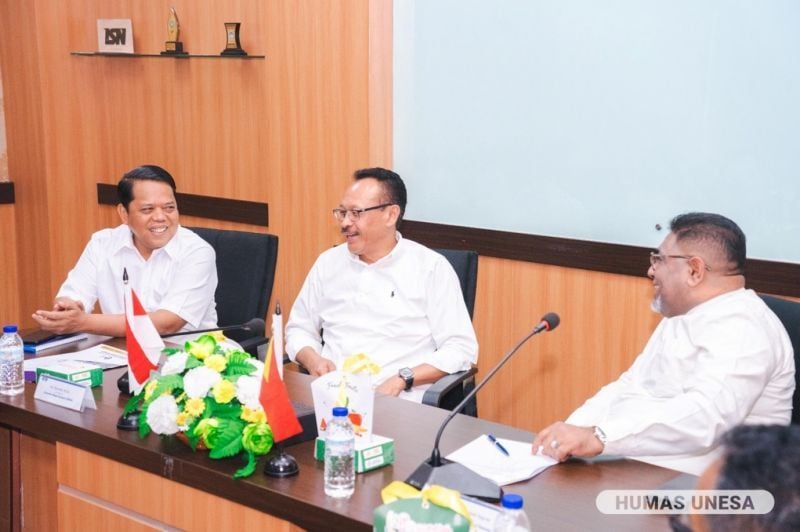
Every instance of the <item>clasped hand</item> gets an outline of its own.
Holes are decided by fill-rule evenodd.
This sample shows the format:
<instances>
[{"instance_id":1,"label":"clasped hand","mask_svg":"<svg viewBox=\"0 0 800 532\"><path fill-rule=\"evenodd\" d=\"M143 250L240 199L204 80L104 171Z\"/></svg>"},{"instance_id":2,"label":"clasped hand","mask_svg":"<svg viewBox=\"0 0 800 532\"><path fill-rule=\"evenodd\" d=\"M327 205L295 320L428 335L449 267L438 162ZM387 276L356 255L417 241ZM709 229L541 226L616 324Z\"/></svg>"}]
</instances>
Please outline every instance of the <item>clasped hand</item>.
<instances>
[{"instance_id":1,"label":"clasped hand","mask_svg":"<svg viewBox=\"0 0 800 532\"><path fill-rule=\"evenodd\" d=\"M38 310L31 316L39 325L43 330L50 331L57 334L67 334L82 331L85 323L87 316L82 302L73 300L69 298L59 298L54 301L53 310Z\"/></svg>"}]
</instances>

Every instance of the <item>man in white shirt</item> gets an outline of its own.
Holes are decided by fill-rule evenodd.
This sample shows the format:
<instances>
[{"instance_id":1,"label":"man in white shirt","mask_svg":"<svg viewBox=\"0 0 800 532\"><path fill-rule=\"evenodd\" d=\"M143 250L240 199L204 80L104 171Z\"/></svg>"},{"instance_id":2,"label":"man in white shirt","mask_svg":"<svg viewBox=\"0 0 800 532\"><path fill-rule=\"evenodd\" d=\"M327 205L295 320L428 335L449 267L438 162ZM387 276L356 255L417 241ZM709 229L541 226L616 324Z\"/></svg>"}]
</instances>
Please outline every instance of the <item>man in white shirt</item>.
<instances>
[{"instance_id":1,"label":"man in white shirt","mask_svg":"<svg viewBox=\"0 0 800 532\"><path fill-rule=\"evenodd\" d=\"M363 353L380 367L377 392L419 401L427 387L444 375L467 369L477 361L477 342L456 274L447 260L441 255L417 243L403 238L397 230L406 207L406 190L402 179L394 172L379 167L355 172L354 181L333 213L346 240L346 246L339 245L321 254L309 273L292 309L286 330L286 349L290 358L300 363L313 375L319 376L339 368L348 356Z\"/></svg>"},{"instance_id":2,"label":"man in white shirt","mask_svg":"<svg viewBox=\"0 0 800 532\"><path fill-rule=\"evenodd\" d=\"M160 334L216 327L217 317L214 296L217 285L216 259L214 249L196 234L180 226L178 209L175 197L176 186L173 177L165 170L153 164L136 168L125 174L118 184L119 203L117 209L123 224L115 228L101 230L94 234L56 296L52 310L39 310L32 315L41 328L61 334L79 332L116 336L125 336L123 271L127 270L129 281ZM97 301L103 314L91 313Z\"/></svg>"},{"instance_id":3,"label":"man in white shirt","mask_svg":"<svg viewBox=\"0 0 800 532\"><path fill-rule=\"evenodd\" d=\"M577 409L566 421L556 423L539 432L533 443L534 448L563 461L571 456L590 457L600 454L623 455L697 475L719 455L718 443L722 433L739 424L789 424L791 416L795 366L791 342L779 319L752 290L746 290L744 272L746 253L745 235L733 221L717 214L691 213L673 218L670 233L652 256L648 275L654 283L653 309L665 316L630 369Z\"/></svg>"}]
</instances>

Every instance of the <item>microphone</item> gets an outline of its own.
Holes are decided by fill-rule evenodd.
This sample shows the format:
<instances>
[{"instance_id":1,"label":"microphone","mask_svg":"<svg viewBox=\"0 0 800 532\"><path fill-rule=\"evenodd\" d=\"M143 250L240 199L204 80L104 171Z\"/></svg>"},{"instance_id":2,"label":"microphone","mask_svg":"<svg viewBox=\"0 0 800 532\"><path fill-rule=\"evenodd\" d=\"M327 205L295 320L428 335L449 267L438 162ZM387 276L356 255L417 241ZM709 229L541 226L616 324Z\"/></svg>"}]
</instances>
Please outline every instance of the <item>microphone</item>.
<instances>
[{"instance_id":1,"label":"microphone","mask_svg":"<svg viewBox=\"0 0 800 532\"><path fill-rule=\"evenodd\" d=\"M446 426L493 376L516 352L523 344L533 336L543 331L551 331L559 325L560 319L556 313L551 312L544 315L537 326L512 348L501 360L449 414L440 426L436 436L432 453L430 459L422 463L408 478L406 482L420 490L427 484L435 484L457 490L465 495L472 496L492 502L499 502L502 495L502 489L494 482L479 475L463 465L444 459L440 455L439 445L441 437Z\"/></svg>"},{"instance_id":2,"label":"microphone","mask_svg":"<svg viewBox=\"0 0 800 532\"><path fill-rule=\"evenodd\" d=\"M167 338L185 335L198 335L204 333L218 331L241 331L249 333L246 337L257 336L264 336L265 328L265 320L260 318L254 318L244 323L220 327L191 331L180 332L161 335L161 338ZM119 378L117 382L118 388L122 393L130 395L128 371L126 371ZM244 339L243 338L230 337L232 340L237 341Z\"/></svg>"},{"instance_id":3,"label":"microphone","mask_svg":"<svg viewBox=\"0 0 800 532\"><path fill-rule=\"evenodd\" d=\"M245 323L199 330L179 332L161 335L161 338L167 338L192 334L198 335L203 333L219 331L224 332L234 330L240 330L248 332L253 332L263 336L265 329L265 320L260 318L253 318Z\"/></svg>"}]
</instances>

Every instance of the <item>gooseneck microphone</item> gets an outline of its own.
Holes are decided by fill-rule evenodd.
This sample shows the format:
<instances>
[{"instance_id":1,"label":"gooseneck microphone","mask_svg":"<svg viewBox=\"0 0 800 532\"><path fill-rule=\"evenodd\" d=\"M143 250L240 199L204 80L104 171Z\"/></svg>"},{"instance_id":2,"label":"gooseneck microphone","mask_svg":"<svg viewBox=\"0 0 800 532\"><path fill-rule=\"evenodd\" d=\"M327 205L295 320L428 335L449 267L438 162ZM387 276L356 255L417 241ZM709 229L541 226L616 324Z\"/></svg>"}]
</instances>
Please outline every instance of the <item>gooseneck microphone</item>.
<instances>
[{"instance_id":1,"label":"gooseneck microphone","mask_svg":"<svg viewBox=\"0 0 800 532\"><path fill-rule=\"evenodd\" d=\"M502 495L502 490L496 483L479 475L462 465L442 458L439 449L440 440L446 426L493 376L516 352L525 342L538 333L555 329L560 324L560 317L555 313L551 312L544 315L537 326L520 341L504 356L463 400L452 410L441 424L436 436L432 453L430 459L422 463L408 478L405 482L421 490L426 484L436 484L460 491L463 494L494 502L499 501Z\"/></svg>"},{"instance_id":2,"label":"gooseneck microphone","mask_svg":"<svg viewBox=\"0 0 800 532\"><path fill-rule=\"evenodd\" d=\"M203 333L219 331L224 332L234 330L240 330L250 332L256 332L261 335L263 335L265 328L265 320L260 318L253 318L245 323L199 330L179 332L161 335L161 338L167 338L186 335L198 335Z\"/></svg>"}]
</instances>

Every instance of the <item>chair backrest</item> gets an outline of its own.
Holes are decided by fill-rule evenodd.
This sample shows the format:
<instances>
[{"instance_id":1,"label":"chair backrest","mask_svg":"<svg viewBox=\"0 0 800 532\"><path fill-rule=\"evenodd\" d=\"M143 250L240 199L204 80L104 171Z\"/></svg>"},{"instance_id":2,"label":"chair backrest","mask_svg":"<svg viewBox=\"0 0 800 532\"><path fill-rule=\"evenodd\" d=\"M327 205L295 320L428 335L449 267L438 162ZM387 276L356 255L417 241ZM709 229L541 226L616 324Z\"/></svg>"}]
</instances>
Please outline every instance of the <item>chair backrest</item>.
<instances>
[{"instance_id":1,"label":"chair backrest","mask_svg":"<svg viewBox=\"0 0 800 532\"><path fill-rule=\"evenodd\" d=\"M233 325L246 322L253 318L265 318L273 286L278 250L278 237L270 234L203 228L189 228L209 243L215 249L218 278L218 286L215 294L219 326Z\"/></svg>"},{"instance_id":2,"label":"chair backrest","mask_svg":"<svg viewBox=\"0 0 800 532\"><path fill-rule=\"evenodd\" d=\"M790 338L794 353L795 365L796 369L795 378L796 386L793 398L793 409L791 422L795 424L800 424L800 385L798 385L798 375L797 371L800 366L800 302L793 301L767 295L759 294L772 311L775 313L785 328Z\"/></svg>"},{"instance_id":3,"label":"chair backrest","mask_svg":"<svg viewBox=\"0 0 800 532\"><path fill-rule=\"evenodd\" d=\"M476 295L478 263L478 253L474 251L446 249L435 249L435 251L444 256L450 263L454 269L459 279L465 303L471 319L472 319Z\"/></svg>"}]
</instances>

